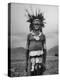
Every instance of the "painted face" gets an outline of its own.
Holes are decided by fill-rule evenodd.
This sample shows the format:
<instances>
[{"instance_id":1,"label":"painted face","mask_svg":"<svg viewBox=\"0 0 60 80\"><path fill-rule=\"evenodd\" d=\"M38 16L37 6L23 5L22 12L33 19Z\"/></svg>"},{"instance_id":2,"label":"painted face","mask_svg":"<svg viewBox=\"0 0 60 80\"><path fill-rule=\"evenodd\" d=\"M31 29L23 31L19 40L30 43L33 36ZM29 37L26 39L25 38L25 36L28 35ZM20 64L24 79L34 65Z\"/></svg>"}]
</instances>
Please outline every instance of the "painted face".
<instances>
[{"instance_id":1,"label":"painted face","mask_svg":"<svg viewBox=\"0 0 60 80\"><path fill-rule=\"evenodd\" d=\"M39 24L34 24L33 26L35 30L38 30L40 26Z\"/></svg>"},{"instance_id":2,"label":"painted face","mask_svg":"<svg viewBox=\"0 0 60 80\"><path fill-rule=\"evenodd\" d=\"M33 26L35 30L38 30L40 26L40 21L37 19L33 21Z\"/></svg>"}]
</instances>

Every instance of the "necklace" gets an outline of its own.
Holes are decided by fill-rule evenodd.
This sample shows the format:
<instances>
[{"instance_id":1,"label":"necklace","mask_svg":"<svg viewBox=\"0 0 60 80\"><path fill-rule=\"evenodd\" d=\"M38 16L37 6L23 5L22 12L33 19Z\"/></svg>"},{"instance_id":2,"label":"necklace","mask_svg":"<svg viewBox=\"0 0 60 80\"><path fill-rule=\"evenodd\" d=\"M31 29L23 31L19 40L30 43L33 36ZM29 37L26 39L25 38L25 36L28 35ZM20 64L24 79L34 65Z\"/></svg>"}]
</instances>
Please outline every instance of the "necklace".
<instances>
[{"instance_id":1,"label":"necklace","mask_svg":"<svg viewBox=\"0 0 60 80\"><path fill-rule=\"evenodd\" d=\"M40 35L35 35L35 33L32 33L34 37L34 39L39 40L41 35L41 33L38 34Z\"/></svg>"}]
</instances>

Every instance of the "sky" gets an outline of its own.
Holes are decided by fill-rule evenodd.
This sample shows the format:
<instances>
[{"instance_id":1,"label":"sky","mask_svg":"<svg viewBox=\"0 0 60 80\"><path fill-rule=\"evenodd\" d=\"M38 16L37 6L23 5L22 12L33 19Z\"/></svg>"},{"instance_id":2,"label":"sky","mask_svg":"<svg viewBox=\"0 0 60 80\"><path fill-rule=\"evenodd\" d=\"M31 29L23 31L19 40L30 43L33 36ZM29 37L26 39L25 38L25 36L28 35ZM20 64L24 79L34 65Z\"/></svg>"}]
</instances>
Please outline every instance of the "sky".
<instances>
[{"instance_id":1,"label":"sky","mask_svg":"<svg viewBox=\"0 0 60 80\"><path fill-rule=\"evenodd\" d=\"M35 14L36 9L37 11L40 10L43 14L45 18L45 23L46 21L45 28L44 26L43 31L46 36L46 43L47 49L49 49L57 45L58 45L58 6L44 5L42 5L38 4L40 5L34 4L24 4L16 3L12 3L11 6L11 47L14 48L18 47L22 47L26 48L26 46L27 36L30 31L29 30L29 23L27 22L27 18L28 19L26 15L27 15L26 10L27 9L30 13L30 14L34 13Z\"/></svg>"}]
</instances>

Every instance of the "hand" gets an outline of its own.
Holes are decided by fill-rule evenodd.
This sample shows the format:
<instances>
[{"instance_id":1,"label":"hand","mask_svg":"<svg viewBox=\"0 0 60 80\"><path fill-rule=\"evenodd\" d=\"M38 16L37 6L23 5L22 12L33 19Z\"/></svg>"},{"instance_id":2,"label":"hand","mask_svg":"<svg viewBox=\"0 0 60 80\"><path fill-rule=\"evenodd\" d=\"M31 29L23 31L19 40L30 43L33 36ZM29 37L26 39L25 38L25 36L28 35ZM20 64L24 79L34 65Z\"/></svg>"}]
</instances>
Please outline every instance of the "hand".
<instances>
[{"instance_id":1,"label":"hand","mask_svg":"<svg viewBox=\"0 0 60 80\"><path fill-rule=\"evenodd\" d=\"M27 66L26 68L26 73L27 71Z\"/></svg>"},{"instance_id":2,"label":"hand","mask_svg":"<svg viewBox=\"0 0 60 80\"><path fill-rule=\"evenodd\" d=\"M46 69L46 64L43 63L43 71L47 70Z\"/></svg>"}]
</instances>

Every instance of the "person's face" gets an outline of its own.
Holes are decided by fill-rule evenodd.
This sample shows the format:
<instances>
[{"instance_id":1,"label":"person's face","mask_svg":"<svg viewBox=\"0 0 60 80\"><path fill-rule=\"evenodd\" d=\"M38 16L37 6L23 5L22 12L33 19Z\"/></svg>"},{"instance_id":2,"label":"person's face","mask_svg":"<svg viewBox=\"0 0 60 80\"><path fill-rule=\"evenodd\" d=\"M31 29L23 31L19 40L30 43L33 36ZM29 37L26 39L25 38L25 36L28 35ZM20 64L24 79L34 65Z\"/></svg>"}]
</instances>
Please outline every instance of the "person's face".
<instances>
[{"instance_id":1,"label":"person's face","mask_svg":"<svg viewBox=\"0 0 60 80\"><path fill-rule=\"evenodd\" d=\"M38 20L34 20L33 25L34 29L37 30L39 29L40 25L40 21Z\"/></svg>"},{"instance_id":2,"label":"person's face","mask_svg":"<svg viewBox=\"0 0 60 80\"><path fill-rule=\"evenodd\" d=\"M33 24L34 29L37 30L39 29L40 25L41 24Z\"/></svg>"}]
</instances>

